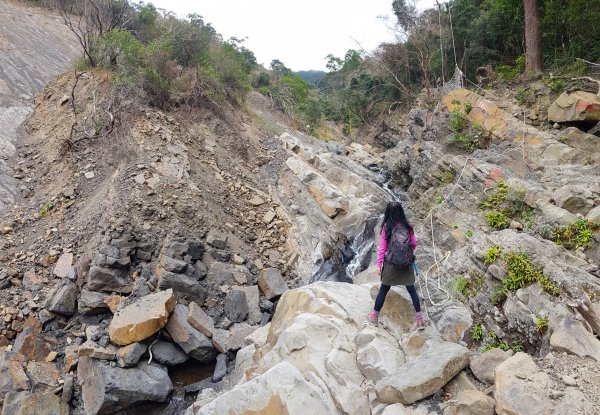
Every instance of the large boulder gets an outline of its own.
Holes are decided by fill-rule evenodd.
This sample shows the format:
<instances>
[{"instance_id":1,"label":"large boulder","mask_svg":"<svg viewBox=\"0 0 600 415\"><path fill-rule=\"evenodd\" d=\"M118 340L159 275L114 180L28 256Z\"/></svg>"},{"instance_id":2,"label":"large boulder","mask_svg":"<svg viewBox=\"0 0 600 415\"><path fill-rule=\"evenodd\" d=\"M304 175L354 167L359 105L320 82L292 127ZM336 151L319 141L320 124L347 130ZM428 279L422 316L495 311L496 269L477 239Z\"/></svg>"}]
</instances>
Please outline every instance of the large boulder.
<instances>
[{"instance_id":1,"label":"large boulder","mask_svg":"<svg viewBox=\"0 0 600 415\"><path fill-rule=\"evenodd\" d=\"M167 331L173 340L188 354L195 359L203 363L210 363L215 360L217 353L210 339L193 327L188 321L189 310L185 305L177 304L166 326Z\"/></svg>"},{"instance_id":2,"label":"large boulder","mask_svg":"<svg viewBox=\"0 0 600 415\"><path fill-rule=\"evenodd\" d=\"M541 371L530 356L523 352L519 352L496 367L495 372L495 392L496 410L499 415L551 415L551 405L546 393L550 385L550 380L547 374Z\"/></svg>"},{"instance_id":3,"label":"large boulder","mask_svg":"<svg viewBox=\"0 0 600 415\"><path fill-rule=\"evenodd\" d=\"M109 326L109 335L112 342L118 345L127 345L147 338L157 332L167 324L169 315L173 310L175 306L175 301L173 290L167 290L148 295L136 300L131 304L123 308L118 309Z\"/></svg>"},{"instance_id":4,"label":"large boulder","mask_svg":"<svg viewBox=\"0 0 600 415\"><path fill-rule=\"evenodd\" d=\"M456 399L456 405L447 407L444 411L444 415L494 415L495 401L484 393L477 390L466 390L459 393Z\"/></svg>"},{"instance_id":5,"label":"large boulder","mask_svg":"<svg viewBox=\"0 0 600 415\"><path fill-rule=\"evenodd\" d=\"M586 330L582 323L572 318L568 318L561 321L558 328L554 331L550 339L551 348L559 352L564 352L582 357L590 357L600 362L600 342L593 334Z\"/></svg>"},{"instance_id":6,"label":"large boulder","mask_svg":"<svg viewBox=\"0 0 600 415\"><path fill-rule=\"evenodd\" d=\"M554 101L548 109L548 121L553 122L568 122L581 121L596 122L600 121L600 97L592 93L583 91L575 91L573 92L564 92Z\"/></svg>"},{"instance_id":7,"label":"large boulder","mask_svg":"<svg viewBox=\"0 0 600 415\"><path fill-rule=\"evenodd\" d=\"M232 290L227 293L224 302L224 308L225 314L230 321L237 322L242 322L247 316L249 311L245 292L240 290Z\"/></svg>"},{"instance_id":8,"label":"large boulder","mask_svg":"<svg viewBox=\"0 0 600 415\"><path fill-rule=\"evenodd\" d=\"M266 298L270 300L279 296L289 289L279 270L275 268L269 268L262 271L258 280L258 284L260 288L264 294Z\"/></svg>"},{"instance_id":9,"label":"large boulder","mask_svg":"<svg viewBox=\"0 0 600 415\"><path fill-rule=\"evenodd\" d=\"M28 391L15 391L6 395L3 405L1 415L69 415L69 406L67 402L63 402L60 397L50 392L36 392L32 393Z\"/></svg>"},{"instance_id":10,"label":"large boulder","mask_svg":"<svg viewBox=\"0 0 600 415\"><path fill-rule=\"evenodd\" d=\"M191 411L191 415L209 415L236 414L240 415L267 414L305 415L307 414L335 415L339 413L334 404L328 397L326 384L315 385L308 381L297 368L287 362L281 362L261 375L244 384L221 395L209 403L196 410Z\"/></svg>"},{"instance_id":11,"label":"large boulder","mask_svg":"<svg viewBox=\"0 0 600 415\"><path fill-rule=\"evenodd\" d=\"M445 342L445 343L433 345L417 357L404 365L394 374L379 381L376 386L376 390L379 401L383 403L397 403L410 404L433 394L439 390L464 368L469 364L468 349L455 343Z\"/></svg>"},{"instance_id":12,"label":"large boulder","mask_svg":"<svg viewBox=\"0 0 600 415\"><path fill-rule=\"evenodd\" d=\"M494 348L470 359L470 368L474 376L481 381L488 384L493 384L495 376L495 368L513 355L513 351L504 351L498 348Z\"/></svg>"},{"instance_id":13,"label":"large boulder","mask_svg":"<svg viewBox=\"0 0 600 415\"><path fill-rule=\"evenodd\" d=\"M590 189L582 185L566 185L561 187L554 193L553 198L557 206L570 212L575 214L579 214L586 216L592 208L594 204L594 196Z\"/></svg>"},{"instance_id":14,"label":"large boulder","mask_svg":"<svg viewBox=\"0 0 600 415\"><path fill-rule=\"evenodd\" d=\"M87 357L82 357L79 362L78 369L78 378L82 388L83 407L87 415L98 415L111 414L128 408L140 403L149 401L158 402L164 402L174 387L166 371L156 365L149 365L144 362L140 363L138 367L125 369L111 366L104 362Z\"/></svg>"},{"instance_id":15,"label":"large boulder","mask_svg":"<svg viewBox=\"0 0 600 415\"><path fill-rule=\"evenodd\" d=\"M158 362L165 365L171 366L180 364L185 362L190 358L182 350L175 345L169 342L163 341L158 341L151 347L153 358Z\"/></svg>"},{"instance_id":16,"label":"large boulder","mask_svg":"<svg viewBox=\"0 0 600 415\"><path fill-rule=\"evenodd\" d=\"M163 290L172 289L174 292L177 300L184 300L197 302L199 304L203 304L206 297L206 289L194 278L192 278L184 274L179 274L167 271L160 272L157 288Z\"/></svg>"},{"instance_id":17,"label":"large boulder","mask_svg":"<svg viewBox=\"0 0 600 415\"><path fill-rule=\"evenodd\" d=\"M51 296L48 302L47 307L48 310L54 313L69 316L74 314L77 308L77 288L74 282L68 282L57 287Z\"/></svg>"},{"instance_id":18,"label":"large boulder","mask_svg":"<svg viewBox=\"0 0 600 415\"><path fill-rule=\"evenodd\" d=\"M374 327L366 326L358 335L356 339L357 348L357 362L361 371L366 378L376 382L385 377L393 375L406 361L404 354L397 341L391 334L384 330L380 330Z\"/></svg>"},{"instance_id":19,"label":"large boulder","mask_svg":"<svg viewBox=\"0 0 600 415\"><path fill-rule=\"evenodd\" d=\"M124 269L103 267L99 266L91 266L88 276L88 289L94 291L100 291L124 293L130 293L133 288L133 279L129 276L129 272Z\"/></svg>"}]
</instances>

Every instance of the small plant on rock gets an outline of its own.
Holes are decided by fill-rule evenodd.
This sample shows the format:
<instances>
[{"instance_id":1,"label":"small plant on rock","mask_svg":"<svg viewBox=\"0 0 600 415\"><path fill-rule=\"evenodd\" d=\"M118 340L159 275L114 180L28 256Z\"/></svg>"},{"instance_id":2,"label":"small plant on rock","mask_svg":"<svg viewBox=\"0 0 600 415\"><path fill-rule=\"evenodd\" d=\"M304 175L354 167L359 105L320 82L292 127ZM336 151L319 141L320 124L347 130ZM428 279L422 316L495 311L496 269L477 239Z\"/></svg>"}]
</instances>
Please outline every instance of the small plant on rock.
<instances>
[{"instance_id":1,"label":"small plant on rock","mask_svg":"<svg viewBox=\"0 0 600 415\"><path fill-rule=\"evenodd\" d=\"M492 245L485 251L484 256L484 265L488 265L493 263L500 257L501 253L501 247L498 245Z\"/></svg>"},{"instance_id":2,"label":"small plant on rock","mask_svg":"<svg viewBox=\"0 0 600 415\"><path fill-rule=\"evenodd\" d=\"M510 219L503 212L499 211L491 211L486 214L486 221L491 228L498 230L507 229L510 225Z\"/></svg>"},{"instance_id":3,"label":"small plant on rock","mask_svg":"<svg viewBox=\"0 0 600 415\"><path fill-rule=\"evenodd\" d=\"M468 102L464 104L464 109L466 114L468 114L472 111L473 107L471 103L469 102Z\"/></svg>"},{"instance_id":4,"label":"small plant on rock","mask_svg":"<svg viewBox=\"0 0 600 415\"><path fill-rule=\"evenodd\" d=\"M522 352L523 350L522 344L520 340L516 339L510 343L510 347L515 353Z\"/></svg>"},{"instance_id":5,"label":"small plant on rock","mask_svg":"<svg viewBox=\"0 0 600 415\"><path fill-rule=\"evenodd\" d=\"M505 301L508 296L508 290L506 290L503 286L492 293L490 297L490 301L493 305L498 306L499 306Z\"/></svg>"},{"instance_id":6,"label":"small plant on rock","mask_svg":"<svg viewBox=\"0 0 600 415\"><path fill-rule=\"evenodd\" d=\"M478 323L479 324L475 324L471 327L470 332L471 338L475 341L479 341L483 339L484 335L483 327L482 324Z\"/></svg>"},{"instance_id":7,"label":"small plant on rock","mask_svg":"<svg viewBox=\"0 0 600 415\"><path fill-rule=\"evenodd\" d=\"M587 249L592 243L594 236L594 231L600 229L600 225L594 222L583 219L579 219L576 223L570 226L556 227L552 233L552 238L555 243L566 248L567 249L572 250L580 248Z\"/></svg>"},{"instance_id":8,"label":"small plant on rock","mask_svg":"<svg viewBox=\"0 0 600 415\"><path fill-rule=\"evenodd\" d=\"M560 93L565 90L566 86L565 82L563 80L555 78L553 78L548 81L548 86L550 90L554 93Z\"/></svg>"},{"instance_id":9,"label":"small plant on rock","mask_svg":"<svg viewBox=\"0 0 600 415\"><path fill-rule=\"evenodd\" d=\"M543 333L547 330L548 326L548 320L545 318L538 316L536 318L536 322L535 331L539 333Z\"/></svg>"},{"instance_id":10,"label":"small plant on rock","mask_svg":"<svg viewBox=\"0 0 600 415\"><path fill-rule=\"evenodd\" d=\"M469 231L468 229L465 233L465 237L466 235L469 239L470 238L473 236L473 231L469 229Z\"/></svg>"},{"instance_id":11,"label":"small plant on rock","mask_svg":"<svg viewBox=\"0 0 600 415\"><path fill-rule=\"evenodd\" d=\"M511 251L504 255L504 259L507 264L507 276L504 282L504 288L507 290L516 290L533 283L538 282L543 289L550 294L556 296L560 295L560 288L550 280L547 276L543 274L542 267L538 265L534 265L530 259L527 252L517 253Z\"/></svg>"},{"instance_id":12,"label":"small plant on rock","mask_svg":"<svg viewBox=\"0 0 600 415\"><path fill-rule=\"evenodd\" d=\"M457 276L455 282L455 287L456 291L466 297L470 294L470 290L469 289L470 283L469 279L466 278L462 276Z\"/></svg>"},{"instance_id":13,"label":"small plant on rock","mask_svg":"<svg viewBox=\"0 0 600 415\"><path fill-rule=\"evenodd\" d=\"M47 216L50 211L55 207L53 203L49 201L50 202L46 202L42 207L40 211L40 215L43 217Z\"/></svg>"}]
</instances>

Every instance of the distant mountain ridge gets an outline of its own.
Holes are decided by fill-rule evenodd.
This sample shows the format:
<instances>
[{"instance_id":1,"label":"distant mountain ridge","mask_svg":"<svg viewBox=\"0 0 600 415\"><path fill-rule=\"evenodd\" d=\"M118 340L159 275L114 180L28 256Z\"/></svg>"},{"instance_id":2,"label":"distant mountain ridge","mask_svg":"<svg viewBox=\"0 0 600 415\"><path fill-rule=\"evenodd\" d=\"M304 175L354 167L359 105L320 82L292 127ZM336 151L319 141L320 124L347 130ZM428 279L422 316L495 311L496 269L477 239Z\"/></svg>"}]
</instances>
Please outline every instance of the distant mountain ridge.
<instances>
[{"instance_id":1,"label":"distant mountain ridge","mask_svg":"<svg viewBox=\"0 0 600 415\"><path fill-rule=\"evenodd\" d=\"M322 80L328 72L317 70L307 70L303 71L300 71L294 72L308 83L311 84L315 84Z\"/></svg>"}]
</instances>

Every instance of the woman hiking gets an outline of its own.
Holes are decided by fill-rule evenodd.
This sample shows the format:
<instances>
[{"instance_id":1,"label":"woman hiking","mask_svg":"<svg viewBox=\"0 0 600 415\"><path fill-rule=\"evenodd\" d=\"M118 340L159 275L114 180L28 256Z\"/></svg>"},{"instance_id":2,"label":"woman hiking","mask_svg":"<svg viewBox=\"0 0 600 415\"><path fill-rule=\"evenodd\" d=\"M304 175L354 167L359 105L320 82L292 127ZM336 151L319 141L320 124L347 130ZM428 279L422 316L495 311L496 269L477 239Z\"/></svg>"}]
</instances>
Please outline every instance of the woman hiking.
<instances>
[{"instance_id":1,"label":"woman hiking","mask_svg":"<svg viewBox=\"0 0 600 415\"><path fill-rule=\"evenodd\" d=\"M414 260L413 252L417 244L415 235L411 226L408 222L401 204L397 202L389 202L386 208L381 233L377 263L378 271L381 277L381 286L375 302L374 309L368 314L367 318L370 323L377 325L380 312L383 306L387 294L392 286L405 285L410 295L416 312L416 325L419 330L424 330L425 322L421 311L419 298L414 285L415 277L413 266Z\"/></svg>"}]
</instances>

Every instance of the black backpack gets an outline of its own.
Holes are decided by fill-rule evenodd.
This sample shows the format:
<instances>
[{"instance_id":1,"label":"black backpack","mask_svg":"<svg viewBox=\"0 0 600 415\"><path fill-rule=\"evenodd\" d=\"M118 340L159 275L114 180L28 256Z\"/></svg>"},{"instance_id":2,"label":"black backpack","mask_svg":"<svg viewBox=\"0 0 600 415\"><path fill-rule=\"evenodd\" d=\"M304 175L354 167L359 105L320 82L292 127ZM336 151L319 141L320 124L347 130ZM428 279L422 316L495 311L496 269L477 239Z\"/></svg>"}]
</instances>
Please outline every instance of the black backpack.
<instances>
[{"instance_id":1,"label":"black backpack","mask_svg":"<svg viewBox=\"0 0 600 415\"><path fill-rule=\"evenodd\" d=\"M393 229L385 256L385 261L394 265L406 266L412 264L414 261L414 256L412 247L410 245L410 229L401 224L397 224Z\"/></svg>"}]
</instances>

